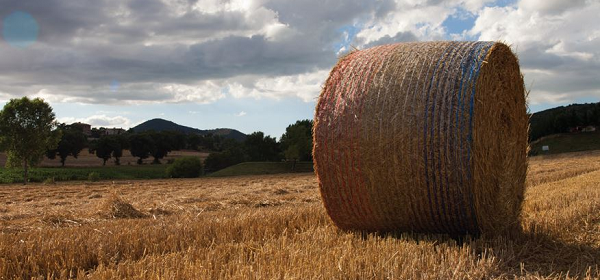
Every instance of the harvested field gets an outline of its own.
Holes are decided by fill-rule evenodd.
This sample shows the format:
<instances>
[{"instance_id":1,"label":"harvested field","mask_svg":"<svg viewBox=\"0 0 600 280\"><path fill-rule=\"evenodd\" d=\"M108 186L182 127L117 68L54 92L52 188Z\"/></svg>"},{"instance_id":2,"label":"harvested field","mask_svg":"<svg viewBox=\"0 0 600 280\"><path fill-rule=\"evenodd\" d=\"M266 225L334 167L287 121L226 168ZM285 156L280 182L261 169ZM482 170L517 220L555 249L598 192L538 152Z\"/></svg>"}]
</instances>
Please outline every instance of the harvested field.
<instances>
[{"instance_id":1,"label":"harvested field","mask_svg":"<svg viewBox=\"0 0 600 280\"><path fill-rule=\"evenodd\" d=\"M54 185L5 185L0 187L0 279L43 277L57 278L106 279L219 279L223 278L246 279L490 279L562 279L566 278L595 279L600 275L600 152L592 152L530 158L522 222L523 232L511 238L454 240L444 235L379 235L340 231L328 218L322 205L315 176L306 174L257 176L176 180L124 181L93 183L58 183ZM111 212L116 199L126 205L123 211Z\"/></svg>"}]
</instances>

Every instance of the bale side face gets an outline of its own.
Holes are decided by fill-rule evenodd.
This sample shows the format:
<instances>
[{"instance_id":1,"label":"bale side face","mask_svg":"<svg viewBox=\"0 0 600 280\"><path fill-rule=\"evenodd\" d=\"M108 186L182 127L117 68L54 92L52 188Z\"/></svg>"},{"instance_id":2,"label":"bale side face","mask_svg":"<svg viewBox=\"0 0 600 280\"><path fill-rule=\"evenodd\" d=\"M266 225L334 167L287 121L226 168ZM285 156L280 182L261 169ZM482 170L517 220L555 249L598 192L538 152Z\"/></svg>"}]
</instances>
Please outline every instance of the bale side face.
<instances>
[{"instance_id":1,"label":"bale side face","mask_svg":"<svg viewBox=\"0 0 600 280\"><path fill-rule=\"evenodd\" d=\"M521 168L526 167L519 151L524 142L526 148L526 113L525 118L525 132L521 135L523 116L525 105L521 77L516 63L518 78L514 74L503 76L484 64L501 65L493 58L510 56L517 63L510 50L492 55L504 45L490 42L428 42L386 45L352 53L341 59L332 71L320 96L315 115L313 150L315 166L325 207L333 221L341 228L375 231L410 231L461 234L503 228L494 222L515 218L521 205L524 174L521 170L502 171L494 170L498 165L485 163L486 154L499 151L477 145L491 139L508 147L500 153L518 153L515 157L498 156L490 159L505 159L504 164ZM495 93L506 83L511 83L509 98L514 101L501 103L505 108L494 114L484 114L488 107L480 107L480 101L496 98L505 98L503 93ZM515 131L507 135L525 137L525 141L521 144L521 138L496 140L503 135L492 135L502 111L512 116L508 126ZM499 181L505 181L506 174L518 177L499 187ZM494 124L488 129L474 129L477 125ZM491 208L503 206L503 211L487 212ZM496 213L500 213L501 218L491 217ZM521 196L511 200L516 192ZM491 62L483 63L487 56ZM519 144L507 145L515 141Z\"/></svg>"},{"instance_id":2,"label":"bale side face","mask_svg":"<svg viewBox=\"0 0 600 280\"><path fill-rule=\"evenodd\" d=\"M477 82L477 88L478 96L474 114L473 137L473 162L474 186L478 194L475 198L478 222L482 232L491 233L512 231L519 227L521 206L524 196L524 190L527 167L528 120L525 97L525 90L517 59L505 44L495 44L488 54L487 63L481 66L481 74ZM490 215L485 213L495 213Z\"/></svg>"}]
</instances>

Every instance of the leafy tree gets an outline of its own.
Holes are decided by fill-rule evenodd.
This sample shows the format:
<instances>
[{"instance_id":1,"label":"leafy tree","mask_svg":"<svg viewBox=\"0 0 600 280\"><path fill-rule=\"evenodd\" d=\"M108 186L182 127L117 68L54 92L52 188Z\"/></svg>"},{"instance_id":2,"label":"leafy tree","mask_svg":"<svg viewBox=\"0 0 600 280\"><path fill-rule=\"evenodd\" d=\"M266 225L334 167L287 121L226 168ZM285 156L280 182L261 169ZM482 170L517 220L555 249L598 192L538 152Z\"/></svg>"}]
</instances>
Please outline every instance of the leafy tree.
<instances>
[{"instance_id":1,"label":"leafy tree","mask_svg":"<svg viewBox=\"0 0 600 280\"><path fill-rule=\"evenodd\" d=\"M97 157L103 159L103 165L106 165L106 163L110 158L114 158L115 165L120 165L120 159L123 154L123 149L128 148L128 143L127 138L123 135L111 135L107 136L103 136L98 139L90 144L90 153L95 153Z\"/></svg>"},{"instance_id":2,"label":"leafy tree","mask_svg":"<svg viewBox=\"0 0 600 280\"><path fill-rule=\"evenodd\" d=\"M95 153L95 155L99 158L103 160L103 165L106 165L106 163L112 156L113 151L114 147L114 142L110 137L106 136L104 136L90 143L89 152L91 153Z\"/></svg>"},{"instance_id":3,"label":"leafy tree","mask_svg":"<svg viewBox=\"0 0 600 280\"><path fill-rule=\"evenodd\" d=\"M169 136L171 139L172 146L172 150L181 150L186 148L187 144L186 139L187 141L187 139L186 135L178 131L172 131L168 132Z\"/></svg>"},{"instance_id":4,"label":"leafy tree","mask_svg":"<svg viewBox=\"0 0 600 280\"><path fill-rule=\"evenodd\" d=\"M281 148L284 152L285 158L289 160L312 161L312 132L313 120L300 120L286 128L286 132L282 136L280 140Z\"/></svg>"},{"instance_id":5,"label":"leafy tree","mask_svg":"<svg viewBox=\"0 0 600 280\"><path fill-rule=\"evenodd\" d=\"M265 136L264 133L259 131L248 135L244 142L245 151L250 161L278 161L282 158L280 157L281 152L278 144L275 138L269 136Z\"/></svg>"},{"instance_id":6,"label":"leafy tree","mask_svg":"<svg viewBox=\"0 0 600 280\"><path fill-rule=\"evenodd\" d=\"M152 164L161 164L160 159L164 158L172 150L174 145L174 141L169 132L150 132L149 134L154 144L150 150L150 154L154 159Z\"/></svg>"},{"instance_id":7,"label":"leafy tree","mask_svg":"<svg viewBox=\"0 0 600 280\"><path fill-rule=\"evenodd\" d=\"M202 139L200 135L193 133L189 134L188 134L186 138L187 148L190 149L194 150L198 150L200 144Z\"/></svg>"},{"instance_id":8,"label":"leafy tree","mask_svg":"<svg viewBox=\"0 0 600 280\"><path fill-rule=\"evenodd\" d=\"M226 139L223 137L219 135L208 134L203 136L201 145L208 150L213 151L223 151L227 149L238 144L240 144L236 141L231 139Z\"/></svg>"},{"instance_id":9,"label":"leafy tree","mask_svg":"<svg viewBox=\"0 0 600 280\"><path fill-rule=\"evenodd\" d=\"M131 155L138 158L137 163L142 164L144 159L149 158L150 154L154 149L154 142L150 135L143 133L145 134L135 134L131 135L129 139L129 143L130 151Z\"/></svg>"},{"instance_id":10,"label":"leafy tree","mask_svg":"<svg viewBox=\"0 0 600 280\"><path fill-rule=\"evenodd\" d=\"M579 126L582 127L591 125L600 126L600 102L595 103L583 104L573 104L566 106L562 106L546 110L532 114L530 118L530 135L529 140L534 141L542 137L553 134L567 132L571 129Z\"/></svg>"},{"instance_id":11,"label":"leafy tree","mask_svg":"<svg viewBox=\"0 0 600 280\"><path fill-rule=\"evenodd\" d=\"M293 161L292 170L294 170L297 162L300 156L297 146L294 144L292 145L291 145L285 150L284 155L286 159L291 160Z\"/></svg>"},{"instance_id":12,"label":"leafy tree","mask_svg":"<svg viewBox=\"0 0 600 280\"><path fill-rule=\"evenodd\" d=\"M561 133L568 132L569 127L574 124L576 124L576 120L572 119L574 118L569 119L569 115L568 117L567 114L561 113L554 118L554 129L555 133Z\"/></svg>"},{"instance_id":13,"label":"leafy tree","mask_svg":"<svg viewBox=\"0 0 600 280\"><path fill-rule=\"evenodd\" d=\"M91 137L94 138L99 138L105 135L106 128L102 127L98 128L96 128L95 127L91 129Z\"/></svg>"},{"instance_id":14,"label":"leafy tree","mask_svg":"<svg viewBox=\"0 0 600 280\"><path fill-rule=\"evenodd\" d=\"M67 156L71 156L77 158L81 150L85 147L87 143L87 139L80 129L70 127L63 124L60 127L61 134L61 138L56 149L48 150L46 156L50 159L55 159L57 155L60 159L61 164L64 168Z\"/></svg>"},{"instance_id":15,"label":"leafy tree","mask_svg":"<svg viewBox=\"0 0 600 280\"><path fill-rule=\"evenodd\" d=\"M202 162L199 157L188 156L190 157L184 157L176 159L173 164L168 167L166 171L168 177L175 178L194 178L200 176L202 172Z\"/></svg>"},{"instance_id":16,"label":"leafy tree","mask_svg":"<svg viewBox=\"0 0 600 280\"><path fill-rule=\"evenodd\" d=\"M55 116L52 109L49 104L38 98L32 100L26 97L19 99L11 99L0 112L0 148L7 151L8 155L7 166L17 167L22 165L24 172L24 185L28 180L28 171L29 167L39 164L47 150L55 149L60 139L60 132L54 129L56 128Z\"/></svg>"},{"instance_id":17,"label":"leafy tree","mask_svg":"<svg viewBox=\"0 0 600 280\"><path fill-rule=\"evenodd\" d=\"M215 171L246 161L247 158L241 145L236 146L238 147L232 147L229 149L222 152L215 152L210 154L204 162L206 171Z\"/></svg>"},{"instance_id":18,"label":"leafy tree","mask_svg":"<svg viewBox=\"0 0 600 280\"><path fill-rule=\"evenodd\" d=\"M120 165L120 159L123 155L123 150L127 148L128 148L128 140L126 136L122 134L118 135L108 136L110 140L111 138L112 150L112 157L113 157L115 161L115 165Z\"/></svg>"},{"instance_id":19,"label":"leafy tree","mask_svg":"<svg viewBox=\"0 0 600 280\"><path fill-rule=\"evenodd\" d=\"M222 136L215 135L214 137L213 135L214 145L212 150L220 151L224 151L237 148L242 148L243 150L243 143L240 142L236 140L227 138L227 139L222 137Z\"/></svg>"}]
</instances>

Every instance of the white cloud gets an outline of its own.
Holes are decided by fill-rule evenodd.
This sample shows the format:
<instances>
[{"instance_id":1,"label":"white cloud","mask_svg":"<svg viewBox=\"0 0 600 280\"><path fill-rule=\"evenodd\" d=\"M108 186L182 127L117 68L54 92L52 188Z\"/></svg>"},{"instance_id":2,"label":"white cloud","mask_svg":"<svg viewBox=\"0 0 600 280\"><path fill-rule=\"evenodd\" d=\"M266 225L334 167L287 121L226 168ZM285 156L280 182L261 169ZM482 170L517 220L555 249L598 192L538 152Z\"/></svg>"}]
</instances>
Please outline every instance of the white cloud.
<instances>
[{"instance_id":1,"label":"white cloud","mask_svg":"<svg viewBox=\"0 0 600 280\"><path fill-rule=\"evenodd\" d=\"M559 14L573 8L579 8L585 5L586 0L567 0L569 1L561 0L521 0L519 3L519 7L525 11L533 13L542 13Z\"/></svg>"},{"instance_id":2,"label":"white cloud","mask_svg":"<svg viewBox=\"0 0 600 280\"><path fill-rule=\"evenodd\" d=\"M329 74L329 70L319 70L314 72L296 75L282 76L263 78L259 78L252 82L247 84L238 82L237 81L229 83L229 93L236 98L246 98L250 97L255 99L268 98L277 99L289 97L296 97L301 99L305 102L314 101L318 96L322 86Z\"/></svg>"},{"instance_id":3,"label":"white cloud","mask_svg":"<svg viewBox=\"0 0 600 280\"><path fill-rule=\"evenodd\" d=\"M600 2L596 0L519 0L506 7L491 7L493 0L380 0L374 1L352 0L252 0L212 0L192 1L170 0L118 1L94 1L82 6L68 1L49 0L40 2L16 1L6 3L5 10L27 10L44 26L38 42L25 50L17 50L5 44L0 45L0 100L23 96L40 97L52 103L119 104L192 103L209 104L230 96L237 98L298 98L307 102L315 100L338 54L353 46L363 48L370 45L402 41L477 38L481 40L503 40L512 45L519 54L527 85L534 84L531 94L533 102L560 102L586 97L598 97L600 60L600 27L597 23L597 16L600 12ZM476 19L474 28L463 34L448 34L443 22L450 16Z\"/></svg>"},{"instance_id":4,"label":"white cloud","mask_svg":"<svg viewBox=\"0 0 600 280\"><path fill-rule=\"evenodd\" d=\"M396 3L398 7L383 18L373 18L365 24L366 28L362 29L356 36L358 41L362 43L362 47L385 36L393 37L400 32L411 32L421 39L425 40L442 39L444 35L444 30L442 26L443 21L451 14L453 13L453 9L444 5L423 6L418 3L413 3L404 2Z\"/></svg>"},{"instance_id":5,"label":"white cloud","mask_svg":"<svg viewBox=\"0 0 600 280\"><path fill-rule=\"evenodd\" d=\"M132 126L131 122L128 118L121 116L94 115L84 118L78 118L68 117L58 118L59 122L70 124L70 123L79 122L90 124L94 127L109 127L128 128Z\"/></svg>"},{"instance_id":6,"label":"white cloud","mask_svg":"<svg viewBox=\"0 0 600 280\"><path fill-rule=\"evenodd\" d=\"M61 93L57 93L52 90L46 88L42 88L36 93L29 96L31 98L40 98L44 100L49 103L88 103L92 100L82 97L66 95Z\"/></svg>"},{"instance_id":7,"label":"white cloud","mask_svg":"<svg viewBox=\"0 0 600 280\"><path fill-rule=\"evenodd\" d=\"M528 102L530 105L549 104L558 104L567 102L571 101L568 94L559 94L550 92L542 91L537 91L535 95L530 95L528 98Z\"/></svg>"},{"instance_id":8,"label":"white cloud","mask_svg":"<svg viewBox=\"0 0 600 280\"><path fill-rule=\"evenodd\" d=\"M459 2L459 5L461 5L469 12L475 14L485 5L491 3L492 3L496 0L464 0Z\"/></svg>"},{"instance_id":9,"label":"white cloud","mask_svg":"<svg viewBox=\"0 0 600 280\"><path fill-rule=\"evenodd\" d=\"M247 113L244 111L242 111L234 115L237 117L241 117L246 115Z\"/></svg>"},{"instance_id":10,"label":"white cloud","mask_svg":"<svg viewBox=\"0 0 600 280\"><path fill-rule=\"evenodd\" d=\"M387 36L394 37L398 34L407 33L411 33L421 40L442 40L446 39L446 31L443 22L451 15L456 14L459 10L469 14L475 14L479 12L482 7L488 3L495 1L493 0L461 0L439 1L413 0L395 0L396 8L383 17L374 16L366 21L363 25L365 26L357 35L357 40L363 46L376 41Z\"/></svg>"},{"instance_id":11,"label":"white cloud","mask_svg":"<svg viewBox=\"0 0 600 280\"><path fill-rule=\"evenodd\" d=\"M567 51L565 42L561 40L559 42L549 49L546 50L546 53L553 54L560 56L567 57L580 60L582 61L586 61L594 58L594 54L589 52L571 51Z\"/></svg>"},{"instance_id":12,"label":"white cloud","mask_svg":"<svg viewBox=\"0 0 600 280\"><path fill-rule=\"evenodd\" d=\"M192 102L202 104L206 104L213 103L220 99L225 97L222 87L213 81L205 81L196 85L176 84L163 84L156 87L171 96L170 102Z\"/></svg>"},{"instance_id":13,"label":"white cloud","mask_svg":"<svg viewBox=\"0 0 600 280\"><path fill-rule=\"evenodd\" d=\"M510 7L486 7L480 13L473 28L468 33L473 36L477 36L481 40L504 41L512 46L519 56L522 70L524 74L526 85L533 85L530 94L530 100L532 104L555 104L594 99L600 100L600 80L598 74L600 67L600 27L597 23L597 16L600 12L600 1L591 1L523 0Z\"/></svg>"},{"instance_id":14,"label":"white cloud","mask_svg":"<svg viewBox=\"0 0 600 280\"><path fill-rule=\"evenodd\" d=\"M125 83L120 85L118 90L114 91L106 86L79 86L62 88L55 85L40 85L41 89L33 88L34 92L26 95L31 98L41 98L50 103L110 104L117 105L131 105L165 103L187 103L208 104L213 103L220 99L225 97L223 90L223 81L215 80L208 80L190 84L168 83ZM13 98L20 96L6 94L6 99ZM0 90L0 99L4 96Z\"/></svg>"}]
</instances>

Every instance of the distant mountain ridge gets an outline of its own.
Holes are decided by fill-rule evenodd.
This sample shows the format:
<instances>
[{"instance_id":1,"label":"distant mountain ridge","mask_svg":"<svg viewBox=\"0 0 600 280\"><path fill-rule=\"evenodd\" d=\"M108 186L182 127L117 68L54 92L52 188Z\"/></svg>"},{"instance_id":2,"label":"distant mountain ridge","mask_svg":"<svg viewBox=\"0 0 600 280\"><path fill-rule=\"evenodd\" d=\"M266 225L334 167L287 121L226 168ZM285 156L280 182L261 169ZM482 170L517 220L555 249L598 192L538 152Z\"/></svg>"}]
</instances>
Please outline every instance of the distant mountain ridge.
<instances>
[{"instance_id":1,"label":"distant mountain ridge","mask_svg":"<svg viewBox=\"0 0 600 280\"><path fill-rule=\"evenodd\" d=\"M191 133L195 133L201 135L205 135L210 134L223 136L223 137L240 141L243 141L246 137L246 135L238 130L226 128L220 128L207 130L203 130L186 126L180 125L171 121L166 120L158 118L155 118L142 123L132 128L136 132L142 132L151 130L158 131L176 131L188 134Z\"/></svg>"}]
</instances>

